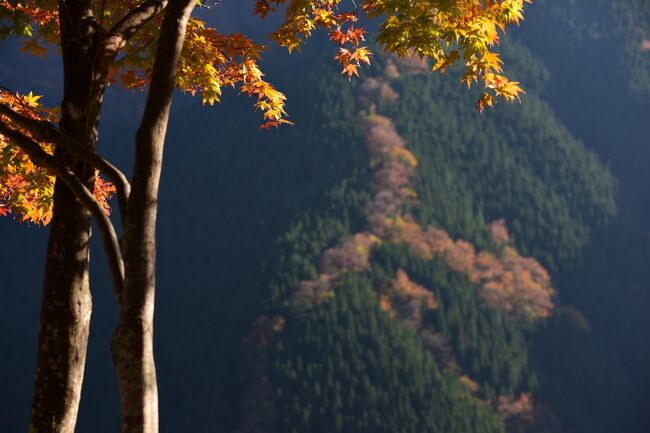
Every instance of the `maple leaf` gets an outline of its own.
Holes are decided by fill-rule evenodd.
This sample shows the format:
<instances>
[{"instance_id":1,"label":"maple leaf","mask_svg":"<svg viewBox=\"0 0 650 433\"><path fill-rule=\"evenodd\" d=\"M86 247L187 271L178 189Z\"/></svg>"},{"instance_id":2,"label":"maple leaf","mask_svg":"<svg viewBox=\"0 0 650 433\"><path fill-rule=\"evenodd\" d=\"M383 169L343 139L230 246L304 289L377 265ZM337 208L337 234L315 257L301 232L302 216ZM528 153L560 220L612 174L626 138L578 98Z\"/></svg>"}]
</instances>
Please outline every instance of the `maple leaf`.
<instances>
[{"instance_id":1,"label":"maple leaf","mask_svg":"<svg viewBox=\"0 0 650 433\"><path fill-rule=\"evenodd\" d=\"M352 59L358 62L358 63L363 62L369 65L371 63L370 58L373 55L367 47L359 47L352 53L351 58Z\"/></svg>"},{"instance_id":2,"label":"maple leaf","mask_svg":"<svg viewBox=\"0 0 650 433\"><path fill-rule=\"evenodd\" d=\"M482 113L485 108L489 106L491 108L494 104L494 98L488 93L484 93L481 97L477 103L477 107L481 113Z\"/></svg>"},{"instance_id":3,"label":"maple leaf","mask_svg":"<svg viewBox=\"0 0 650 433\"><path fill-rule=\"evenodd\" d=\"M44 59L47 52L47 49L39 44L37 40L32 38L25 41L22 43L20 50L29 54L34 57L39 57L42 59Z\"/></svg>"}]
</instances>

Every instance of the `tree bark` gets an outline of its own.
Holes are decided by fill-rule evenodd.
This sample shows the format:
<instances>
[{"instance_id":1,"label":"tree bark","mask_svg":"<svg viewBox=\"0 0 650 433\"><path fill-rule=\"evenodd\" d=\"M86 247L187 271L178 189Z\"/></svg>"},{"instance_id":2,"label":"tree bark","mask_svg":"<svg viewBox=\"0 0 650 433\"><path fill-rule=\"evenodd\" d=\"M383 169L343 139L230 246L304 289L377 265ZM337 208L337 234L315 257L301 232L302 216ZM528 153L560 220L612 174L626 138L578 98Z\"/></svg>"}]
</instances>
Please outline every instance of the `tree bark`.
<instances>
[{"instance_id":1,"label":"tree bark","mask_svg":"<svg viewBox=\"0 0 650 433\"><path fill-rule=\"evenodd\" d=\"M57 180L55 184L53 217L50 227L45 267L36 368L29 433L74 433L84 372L92 303L88 280L90 228L91 214L62 182ZM92 12L89 1L61 1L59 6L64 79L62 109L60 129L88 149L94 151L97 143L100 110L109 67L98 56L98 37L93 26ZM70 165L83 184L92 191L95 169L74 159L59 147L54 155Z\"/></svg>"},{"instance_id":2,"label":"tree bark","mask_svg":"<svg viewBox=\"0 0 650 433\"><path fill-rule=\"evenodd\" d=\"M121 396L122 416L122 432L127 433L158 433L158 396L153 347L153 328L155 287L156 227L158 188L162 166L163 148L175 82L177 65L184 41L187 22L197 0L171 0L168 4L162 26L145 109L136 137L136 152L131 191L124 231L125 282L120 303L120 319L113 337L112 349Z\"/></svg>"}]
</instances>

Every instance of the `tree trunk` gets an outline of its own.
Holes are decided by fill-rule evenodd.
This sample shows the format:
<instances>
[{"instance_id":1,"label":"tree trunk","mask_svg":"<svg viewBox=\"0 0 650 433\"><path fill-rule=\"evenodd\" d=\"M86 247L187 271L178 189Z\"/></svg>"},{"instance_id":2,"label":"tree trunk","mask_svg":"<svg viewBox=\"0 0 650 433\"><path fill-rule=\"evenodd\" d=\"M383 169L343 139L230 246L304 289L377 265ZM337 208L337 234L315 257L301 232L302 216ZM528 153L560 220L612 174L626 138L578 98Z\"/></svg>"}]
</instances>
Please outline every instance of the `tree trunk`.
<instances>
[{"instance_id":1,"label":"tree trunk","mask_svg":"<svg viewBox=\"0 0 650 433\"><path fill-rule=\"evenodd\" d=\"M30 433L74 433L84 371L92 303L88 282L88 244L90 237L90 216L66 188L57 182L55 190L55 215L51 224L47 254L41 311L37 360L30 426Z\"/></svg>"},{"instance_id":2,"label":"tree trunk","mask_svg":"<svg viewBox=\"0 0 650 433\"><path fill-rule=\"evenodd\" d=\"M45 268L36 369L29 433L74 433L84 372L92 304L88 276L91 215L62 182L56 181L54 196L54 213L50 228ZM64 72L64 86L60 129L93 151L96 147L99 116L108 70L97 57L97 38L88 20L92 15L88 1L71 1L60 4L62 53ZM58 148L54 157L65 159L85 185L92 191L94 179L94 169L73 160Z\"/></svg>"},{"instance_id":3,"label":"tree trunk","mask_svg":"<svg viewBox=\"0 0 650 433\"><path fill-rule=\"evenodd\" d=\"M156 227L158 188L162 165L163 148L175 80L177 64L185 37L186 24L197 0L171 0L168 5L162 26L152 74L152 79L141 124L136 136L136 153L131 192L124 231L125 284L120 303L120 319L113 337L112 350L120 388L122 411L122 432L127 433L158 433L158 397L153 348L153 325L155 289Z\"/></svg>"}]
</instances>

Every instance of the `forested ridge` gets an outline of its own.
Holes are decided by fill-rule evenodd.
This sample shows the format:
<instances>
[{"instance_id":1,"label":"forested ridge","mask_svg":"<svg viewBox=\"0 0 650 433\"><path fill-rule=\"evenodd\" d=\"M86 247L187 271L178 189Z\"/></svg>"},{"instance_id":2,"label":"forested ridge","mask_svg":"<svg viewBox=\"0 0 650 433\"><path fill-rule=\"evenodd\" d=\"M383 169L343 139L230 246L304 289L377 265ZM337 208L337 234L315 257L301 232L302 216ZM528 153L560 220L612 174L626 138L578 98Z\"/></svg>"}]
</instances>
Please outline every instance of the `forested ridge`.
<instances>
[{"instance_id":1,"label":"forested ridge","mask_svg":"<svg viewBox=\"0 0 650 433\"><path fill-rule=\"evenodd\" d=\"M267 363L252 369L258 374L244 403L249 431L262 428L296 431L342 431L358 421L358 431L498 431L502 424L531 429L557 421L542 403L535 405L530 395L540 387L535 371L529 367L528 351L538 321L547 317L557 301L546 272L534 258L520 258L512 243L523 249L534 244L541 257L571 256L592 228L602 227L615 212L613 179L595 157L565 130L543 102L532 99L533 110L494 113L493 118L476 124L481 131L472 131L471 119L478 115L465 105L467 99L443 90L454 82L435 85L422 74L428 68L416 61L399 62L389 58L377 64L375 75L361 80L353 91L358 112L348 118L348 127L365 146L359 151L368 161L361 185L355 172L325 194L333 203L333 210L301 216L281 242L283 252L270 310L257 321L254 358ZM423 379L390 384L395 373L389 359L373 351L391 344L381 327L361 316L380 313L385 321L411 335L412 353L398 364L434 362L448 382L426 384L452 400L422 408L421 403ZM524 230L533 223L557 228L557 238L545 237L548 243L535 242L535 231ZM512 115L520 130L499 131L496 126L499 115ZM534 153L520 143L534 136L541 143ZM353 396L379 395L374 405L364 399L361 409ZM523 229L511 242L505 221ZM511 206L517 195L528 198L526 209ZM549 171L556 171L557 183L540 181ZM573 326L585 326L578 310L562 306L579 319ZM479 403L480 411L463 408L467 399ZM562 176L576 179L568 192L561 181ZM567 205L572 194L585 200L574 207ZM359 313L359 297L365 295L368 306ZM406 397L420 389L420 401ZM520 167L520 171L500 169L498 165ZM453 239L444 229L473 243ZM566 164L563 154L572 155L573 164ZM430 367L429 376L438 377L438 369ZM504 200L491 200L491 194L504 195ZM365 187L362 195L353 186ZM449 121L450 110L458 120ZM346 277L351 271L361 277ZM486 211L484 202L494 205ZM550 129L543 122L554 122Z\"/></svg>"},{"instance_id":2,"label":"forested ridge","mask_svg":"<svg viewBox=\"0 0 650 433\"><path fill-rule=\"evenodd\" d=\"M650 36L647 7L642 0L608 3L537 1L522 29L502 43L510 74L527 90L521 105L500 105L481 114L474 107L477 94L460 90L453 70L433 80L426 65L378 54L369 70L349 83L328 63L274 64L269 70L288 97L288 111L295 126L274 132L257 132L254 116L243 115L250 101L228 100L228 105L203 112L184 100L174 114L178 122L170 129L168 171L163 178L160 265L157 325L162 430L197 432L382 432L645 433L648 429L650 323L645 312L650 305L648 230L650 143L647 138L649 53L640 49ZM108 349L91 340L91 354L78 431L115 431L117 408L105 398L117 391L106 377L110 362ZM19 366L16 355L0 360L1 371L18 370L0 399L0 418L9 431L22 431L21 416L32 366ZM6 305L20 305L35 277L18 278L30 270L19 263L7 279ZM10 313L1 322L0 350L29 354L34 349L4 336L14 321ZM104 309L93 318L99 341L110 333L115 312ZM36 242L33 234L12 234L4 221L0 236ZM209 174L191 169L197 157L211 165ZM611 65L596 67L605 53L612 53ZM603 32L608 20L616 20L615 31ZM121 140L117 127L109 139Z\"/></svg>"}]
</instances>

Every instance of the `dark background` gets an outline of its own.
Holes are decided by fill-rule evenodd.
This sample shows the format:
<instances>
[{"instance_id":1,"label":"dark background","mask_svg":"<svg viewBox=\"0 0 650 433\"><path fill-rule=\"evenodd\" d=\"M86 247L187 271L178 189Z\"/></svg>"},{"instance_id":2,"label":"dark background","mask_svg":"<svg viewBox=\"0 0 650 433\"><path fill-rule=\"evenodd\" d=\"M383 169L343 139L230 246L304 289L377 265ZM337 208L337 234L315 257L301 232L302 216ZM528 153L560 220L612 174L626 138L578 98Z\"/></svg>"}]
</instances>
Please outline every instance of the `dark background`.
<instances>
[{"instance_id":1,"label":"dark background","mask_svg":"<svg viewBox=\"0 0 650 433\"><path fill-rule=\"evenodd\" d=\"M303 109L310 101L299 82L318 73L309 64L316 59L333 57L334 48L316 39L302 56L290 56L273 49L264 65L270 80L288 95L288 111L296 125L291 132L243 132L257 129L260 119L245 96L228 95L221 106L201 107L200 101L181 94L175 99L166 148L166 159L160 196L158 289L156 303L156 354L159 383L162 432L234 431L237 427L238 393L236 382L222 372L233 370L233 353L240 351L241 333L263 308L252 295L266 288L242 289L255 286L255 276L274 253L274 240L290 226L282 216L314 204L302 201L292 190L277 190L293 176L303 182L320 182L327 172L307 169L319 161L284 159L283 138L300 136L301 123L310 121ZM594 232L581 260L555 273L562 300L583 310L593 326L591 334L572 334L565 328L550 326L535 336L533 362L540 366L541 397L550 402L563 421L576 433L610 432L639 433L650 432L650 318L650 189L649 93L643 86L643 60L629 54L634 45L624 27L614 21L606 3L539 1L528 9L526 22L514 33L548 68L551 77L540 94L570 132L596 153L617 179L617 216L606 227ZM0 220L0 428L5 433L26 431L29 415L38 326L40 292L47 228L28 226L7 218ZM118 315L104 260L95 236L91 264L91 282L94 304L89 353L78 425L79 432L113 432L119 430L119 403L108 342ZM144 95L110 88L103 112L99 152L122 167L130 167L133 139ZM46 95L46 105L58 104L60 65L54 60L27 59L14 45L5 42L0 48L0 84L24 92ZM263 34L240 2L226 1L206 13L224 29ZM650 6L637 2L638 7L647 12ZM341 77L342 88L350 85Z\"/></svg>"}]
</instances>

